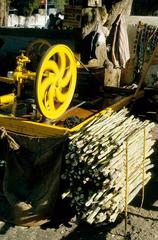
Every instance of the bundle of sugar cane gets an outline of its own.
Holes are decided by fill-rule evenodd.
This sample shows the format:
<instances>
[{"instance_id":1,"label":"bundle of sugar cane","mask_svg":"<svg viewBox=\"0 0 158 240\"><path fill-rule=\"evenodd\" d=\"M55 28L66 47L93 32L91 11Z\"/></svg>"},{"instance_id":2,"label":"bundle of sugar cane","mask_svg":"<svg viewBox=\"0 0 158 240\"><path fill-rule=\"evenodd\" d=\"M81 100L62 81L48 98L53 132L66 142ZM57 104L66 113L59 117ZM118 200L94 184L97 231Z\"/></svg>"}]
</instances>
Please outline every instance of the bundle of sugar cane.
<instances>
[{"instance_id":1,"label":"bundle of sugar cane","mask_svg":"<svg viewBox=\"0 0 158 240\"><path fill-rule=\"evenodd\" d=\"M70 140L67 153L65 157L66 161L66 169L62 175L62 179L66 179L68 183L67 189L62 196L70 198L72 207L75 208L77 213L89 223L99 223L105 221L113 222L120 212L124 210L126 204L132 201L132 200L144 185L150 180L151 176L150 168L153 168L153 164L151 163L150 156L153 152L153 146L154 142L151 138L151 129L153 128L154 124L147 121L141 121L128 113L127 109L120 110L122 111L98 116L83 129L70 137Z\"/></svg>"}]
</instances>

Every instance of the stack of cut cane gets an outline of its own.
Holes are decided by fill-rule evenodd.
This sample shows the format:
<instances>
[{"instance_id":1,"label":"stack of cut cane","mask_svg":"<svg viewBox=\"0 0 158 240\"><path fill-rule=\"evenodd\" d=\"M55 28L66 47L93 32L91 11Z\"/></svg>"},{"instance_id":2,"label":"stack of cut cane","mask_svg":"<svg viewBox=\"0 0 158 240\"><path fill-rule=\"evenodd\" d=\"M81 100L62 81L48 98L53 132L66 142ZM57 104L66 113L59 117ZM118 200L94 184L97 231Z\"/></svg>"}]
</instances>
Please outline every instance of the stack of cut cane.
<instances>
[{"instance_id":1,"label":"stack of cut cane","mask_svg":"<svg viewBox=\"0 0 158 240\"><path fill-rule=\"evenodd\" d=\"M94 119L85 127L70 137L70 140L67 153L65 157L66 167L62 177L68 184L67 190L62 194L63 198L68 196L71 200L71 204L78 214L89 223L100 223L104 221L114 222L118 215L120 213L125 209L125 205L131 202L143 186L145 186L151 178L151 171L153 165L149 157L153 152L153 148L154 142L151 138L151 129L153 128L154 124L147 121L141 121L128 113L127 109L122 109L121 111L112 113L108 111L106 114L98 116Z\"/></svg>"}]
</instances>

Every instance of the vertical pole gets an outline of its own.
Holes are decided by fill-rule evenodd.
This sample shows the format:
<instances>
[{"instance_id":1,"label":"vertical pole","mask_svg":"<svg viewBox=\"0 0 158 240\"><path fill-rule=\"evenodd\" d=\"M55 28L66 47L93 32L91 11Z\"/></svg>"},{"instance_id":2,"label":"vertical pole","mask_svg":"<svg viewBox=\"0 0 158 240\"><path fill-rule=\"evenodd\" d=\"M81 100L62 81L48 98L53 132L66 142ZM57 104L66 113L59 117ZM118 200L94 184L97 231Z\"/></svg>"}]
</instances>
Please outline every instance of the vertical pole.
<instances>
[{"instance_id":1,"label":"vertical pole","mask_svg":"<svg viewBox=\"0 0 158 240\"><path fill-rule=\"evenodd\" d=\"M143 149L143 153L142 168L142 197L140 209L141 208L143 207L144 197L145 191L144 193L144 188L145 182L144 184L145 180L145 167L146 153L146 128L144 128L144 134Z\"/></svg>"},{"instance_id":2,"label":"vertical pole","mask_svg":"<svg viewBox=\"0 0 158 240\"><path fill-rule=\"evenodd\" d=\"M128 138L125 143L126 144L125 147L126 156L125 159L125 179L126 183L125 194L125 237L127 234L127 223L128 207L128 174L129 176L128 169L128 158L129 158L128 154L129 156L128 149L129 151L128 146Z\"/></svg>"}]
</instances>

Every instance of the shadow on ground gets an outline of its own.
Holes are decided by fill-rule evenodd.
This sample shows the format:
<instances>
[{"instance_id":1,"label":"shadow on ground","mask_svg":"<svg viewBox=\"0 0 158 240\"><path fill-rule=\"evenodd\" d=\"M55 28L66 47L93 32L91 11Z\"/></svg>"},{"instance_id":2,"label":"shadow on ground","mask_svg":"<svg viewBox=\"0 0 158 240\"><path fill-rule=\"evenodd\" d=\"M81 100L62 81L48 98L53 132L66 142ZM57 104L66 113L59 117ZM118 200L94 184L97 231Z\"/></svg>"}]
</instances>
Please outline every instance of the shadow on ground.
<instances>
[{"instance_id":1,"label":"shadow on ground","mask_svg":"<svg viewBox=\"0 0 158 240\"><path fill-rule=\"evenodd\" d=\"M124 221L124 214L120 214L116 222L114 223L106 224L108 223L103 223L99 225L91 225L81 220L76 219L75 214L69 206L69 203L67 202L60 204L60 201L57 208L56 209L56 214L53 220L50 222L41 226L42 229L53 228L57 229L56 230L60 229L60 226L63 225L68 229L68 233L66 237L64 236L60 239L63 240L105 240L108 233L115 227L123 221ZM127 239L126 237L123 239Z\"/></svg>"},{"instance_id":2,"label":"shadow on ground","mask_svg":"<svg viewBox=\"0 0 158 240\"><path fill-rule=\"evenodd\" d=\"M90 225L86 223L83 222L78 225L77 228L66 237L63 237L62 240L75 240L73 239L80 240L105 240L107 235L110 231L110 230L118 225L123 219L121 218L119 218L115 223L106 225L107 224L103 224L99 226L94 225Z\"/></svg>"}]
</instances>

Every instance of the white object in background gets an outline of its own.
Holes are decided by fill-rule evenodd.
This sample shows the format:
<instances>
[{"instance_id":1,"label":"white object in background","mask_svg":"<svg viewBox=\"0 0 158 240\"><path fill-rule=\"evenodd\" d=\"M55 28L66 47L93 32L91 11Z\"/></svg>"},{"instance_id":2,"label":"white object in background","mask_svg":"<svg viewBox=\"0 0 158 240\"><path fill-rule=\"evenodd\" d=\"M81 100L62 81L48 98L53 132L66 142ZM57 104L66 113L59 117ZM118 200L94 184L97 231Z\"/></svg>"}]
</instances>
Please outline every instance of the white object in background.
<instances>
[{"instance_id":1,"label":"white object in background","mask_svg":"<svg viewBox=\"0 0 158 240\"><path fill-rule=\"evenodd\" d=\"M19 16L18 16L14 14L10 14L8 17L8 21L7 26L10 27L22 27L33 28L37 27L38 28L42 28L46 27L46 24L49 18L47 15L47 19L45 15L36 14L29 17Z\"/></svg>"},{"instance_id":2,"label":"white object in background","mask_svg":"<svg viewBox=\"0 0 158 240\"><path fill-rule=\"evenodd\" d=\"M8 17L8 27L13 27L18 26L19 20L18 21L18 16L14 14L10 14Z\"/></svg>"},{"instance_id":3,"label":"white object in background","mask_svg":"<svg viewBox=\"0 0 158 240\"><path fill-rule=\"evenodd\" d=\"M48 15L52 14L55 15L56 15L57 11L57 9L55 8L48 8Z\"/></svg>"},{"instance_id":4,"label":"white object in background","mask_svg":"<svg viewBox=\"0 0 158 240\"><path fill-rule=\"evenodd\" d=\"M25 25L25 19L27 19L23 16L19 16L18 19L18 26L20 27L24 27Z\"/></svg>"},{"instance_id":5,"label":"white object in background","mask_svg":"<svg viewBox=\"0 0 158 240\"><path fill-rule=\"evenodd\" d=\"M26 17L25 26L26 27L30 28L34 28L36 26L35 17L36 16L28 16L30 17Z\"/></svg>"},{"instance_id":6,"label":"white object in background","mask_svg":"<svg viewBox=\"0 0 158 240\"><path fill-rule=\"evenodd\" d=\"M35 14L35 26L39 28L45 27L48 19L49 18L47 15L47 20L43 14L42 16L39 14Z\"/></svg>"},{"instance_id":7,"label":"white object in background","mask_svg":"<svg viewBox=\"0 0 158 240\"><path fill-rule=\"evenodd\" d=\"M39 10L38 8L38 14L41 15L45 15L45 10L40 8Z\"/></svg>"}]
</instances>

